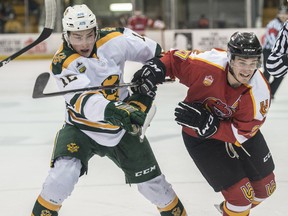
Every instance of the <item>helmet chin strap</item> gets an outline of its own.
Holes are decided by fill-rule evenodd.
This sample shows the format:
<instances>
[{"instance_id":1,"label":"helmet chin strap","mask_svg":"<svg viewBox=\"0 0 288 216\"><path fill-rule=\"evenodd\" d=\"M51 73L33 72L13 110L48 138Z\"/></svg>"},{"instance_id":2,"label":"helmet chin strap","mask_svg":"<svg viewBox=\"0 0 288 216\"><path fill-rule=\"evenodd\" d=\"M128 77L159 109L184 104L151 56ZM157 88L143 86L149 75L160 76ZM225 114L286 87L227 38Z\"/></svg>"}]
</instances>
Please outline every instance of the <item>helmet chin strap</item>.
<instances>
[{"instance_id":1,"label":"helmet chin strap","mask_svg":"<svg viewBox=\"0 0 288 216\"><path fill-rule=\"evenodd\" d=\"M230 73L239 84L243 84L236 78L236 76L233 69L229 63L228 72L229 73Z\"/></svg>"},{"instance_id":2,"label":"helmet chin strap","mask_svg":"<svg viewBox=\"0 0 288 216\"><path fill-rule=\"evenodd\" d=\"M230 73L239 84L243 84L236 78L236 76L233 69L229 63L228 72L229 73ZM254 71L254 72L250 79L251 81L251 79L254 75L257 70L257 67Z\"/></svg>"}]
</instances>

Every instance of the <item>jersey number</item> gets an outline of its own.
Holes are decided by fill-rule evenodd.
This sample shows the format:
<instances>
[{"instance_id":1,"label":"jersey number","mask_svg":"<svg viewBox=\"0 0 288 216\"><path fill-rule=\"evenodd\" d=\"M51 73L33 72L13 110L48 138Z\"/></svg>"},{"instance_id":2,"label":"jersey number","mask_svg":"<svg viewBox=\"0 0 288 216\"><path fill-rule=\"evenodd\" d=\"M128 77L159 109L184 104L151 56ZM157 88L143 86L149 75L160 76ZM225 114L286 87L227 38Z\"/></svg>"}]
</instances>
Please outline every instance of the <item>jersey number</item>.
<instances>
[{"instance_id":1,"label":"jersey number","mask_svg":"<svg viewBox=\"0 0 288 216\"><path fill-rule=\"evenodd\" d=\"M71 76L68 76L60 78L63 84L63 87L65 87L71 82L78 79L77 78L76 76L69 75Z\"/></svg>"}]
</instances>

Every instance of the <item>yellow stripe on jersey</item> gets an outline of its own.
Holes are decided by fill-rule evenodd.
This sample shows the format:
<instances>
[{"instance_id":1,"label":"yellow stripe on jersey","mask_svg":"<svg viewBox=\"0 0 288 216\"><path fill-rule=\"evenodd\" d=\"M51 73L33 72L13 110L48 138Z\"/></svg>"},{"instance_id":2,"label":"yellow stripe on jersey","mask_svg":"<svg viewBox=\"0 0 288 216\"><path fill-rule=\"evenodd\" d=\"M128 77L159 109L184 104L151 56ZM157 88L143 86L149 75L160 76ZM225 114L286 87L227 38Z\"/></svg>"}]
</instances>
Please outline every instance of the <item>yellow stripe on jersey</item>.
<instances>
[{"instance_id":1,"label":"yellow stripe on jersey","mask_svg":"<svg viewBox=\"0 0 288 216\"><path fill-rule=\"evenodd\" d=\"M241 146L241 142L240 144L236 139L236 142L234 144L239 147Z\"/></svg>"},{"instance_id":2,"label":"yellow stripe on jersey","mask_svg":"<svg viewBox=\"0 0 288 216\"><path fill-rule=\"evenodd\" d=\"M79 124L80 124L91 127L92 128L105 129L118 130L119 128L118 126L110 125L112 124L101 123L97 122L99 123L89 121L85 119L76 117L76 115L70 110L68 110L70 116L73 121Z\"/></svg>"},{"instance_id":3,"label":"yellow stripe on jersey","mask_svg":"<svg viewBox=\"0 0 288 216\"><path fill-rule=\"evenodd\" d=\"M67 68L71 62L72 62L76 59L80 57L81 57L81 55L76 53L71 55L64 61L64 62L62 67L65 68Z\"/></svg>"},{"instance_id":4,"label":"yellow stripe on jersey","mask_svg":"<svg viewBox=\"0 0 288 216\"><path fill-rule=\"evenodd\" d=\"M143 113L144 112L147 110L147 106L144 104L138 101L132 101L134 100L130 101L129 100L128 104L133 106L133 104L137 105L140 109Z\"/></svg>"},{"instance_id":5,"label":"yellow stripe on jersey","mask_svg":"<svg viewBox=\"0 0 288 216\"><path fill-rule=\"evenodd\" d=\"M250 94L253 105L253 117L256 118L256 111L257 113L256 106L257 108L254 95L252 91L252 87L249 92L249 94Z\"/></svg>"},{"instance_id":6,"label":"yellow stripe on jersey","mask_svg":"<svg viewBox=\"0 0 288 216\"><path fill-rule=\"evenodd\" d=\"M75 111L79 113L81 113L81 109L83 100L85 97L86 96L90 94L98 94L101 92L97 91L90 91L85 93L84 93L80 95L80 96L76 101L74 107Z\"/></svg>"},{"instance_id":7,"label":"yellow stripe on jersey","mask_svg":"<svg viewBox=\"0 0 288 216\"><path fill-rule=\"evenodd\" d=\"M40 204L41 205L46 208L53 211L59 211L59 210L61 207L61 205L56 205L49 202L45 200L40 196L39 196L37 200Z\"/></svg>"},{"instance_id":8,"label":"yellow stripe on jersey","mask_svg":"<svg viewBox=\"0 0 288 216\"><path fill-rule=\"evenodd\" d=\"M94 53L93 53L92 57L98 59L97 55Z\"/></svg>"},{"instance_id":9,"label":"yellow stripe on jersey","mask_svg":"<svg viewBox=\"0 0 288 216\"><path fill-rule=\"evenodd\" d=\"M109 34L102 38L96 42L97 47L99 47L103 45L105 43L112 39L121 35L123 34L119 32L113 32Z\"/></svg>"}]
</instances>

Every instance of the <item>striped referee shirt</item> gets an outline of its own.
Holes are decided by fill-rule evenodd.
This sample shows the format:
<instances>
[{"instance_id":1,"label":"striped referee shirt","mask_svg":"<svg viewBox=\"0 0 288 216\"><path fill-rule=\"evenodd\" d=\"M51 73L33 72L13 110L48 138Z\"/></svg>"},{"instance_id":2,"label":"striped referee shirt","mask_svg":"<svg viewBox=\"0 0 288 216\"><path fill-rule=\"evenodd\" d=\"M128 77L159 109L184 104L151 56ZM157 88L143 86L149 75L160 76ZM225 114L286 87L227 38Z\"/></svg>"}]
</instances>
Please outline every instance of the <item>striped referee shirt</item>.
<instances>
[{"instance_id":1,"label":"striped referee shirt","mask_svg":"<svg viewBox=\"0 0 288 216\"><path fill-rule=\"evenodd\" d=\"M273 76L278 77L276 78L281 77L287 74L288 66L288 21L286 21L283 26L278 35L276 42L273 47L271 53L268 58L266 64L267 69L269 73Z\"/></svg>"},{"instance_id":2,"label":"striped referee shirt","mask_svg":"<svg viewBox=\"0 0 288 216\"><path fill-rule=\"evenodd\" d=\"M283 26L283 22L277 17L272 20L267 24L265 34L265 40L263 45L263 49L272 50L273 47L275 43L279 32Z\"/></svg>"}]
</instances>

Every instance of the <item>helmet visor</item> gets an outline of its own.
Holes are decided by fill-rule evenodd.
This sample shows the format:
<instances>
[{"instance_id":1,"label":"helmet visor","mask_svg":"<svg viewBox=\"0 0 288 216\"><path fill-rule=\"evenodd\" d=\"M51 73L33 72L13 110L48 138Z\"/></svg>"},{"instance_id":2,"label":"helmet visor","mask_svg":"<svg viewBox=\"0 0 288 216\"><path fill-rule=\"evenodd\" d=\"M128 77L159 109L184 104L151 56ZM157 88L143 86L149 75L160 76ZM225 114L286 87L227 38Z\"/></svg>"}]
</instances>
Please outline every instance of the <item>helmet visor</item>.
<instances>
[{"instance_id":1,"label":"helmet visor","mask_svg":"<svg viewBox=\"0 0 288 216\"><path fill-rule=\"evenodd\" d=\"M73 45L90 44L91 44L95 43L96 39L95 31L93 30L91 30L91 31L87 33L86 31L80 32L70 32L69 36L68 37L70 44Z\"/></svg>"}]
</instances>

